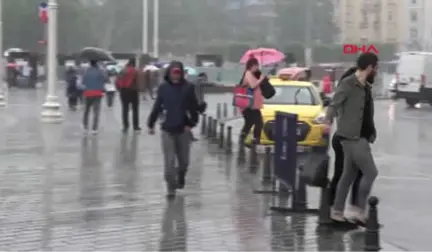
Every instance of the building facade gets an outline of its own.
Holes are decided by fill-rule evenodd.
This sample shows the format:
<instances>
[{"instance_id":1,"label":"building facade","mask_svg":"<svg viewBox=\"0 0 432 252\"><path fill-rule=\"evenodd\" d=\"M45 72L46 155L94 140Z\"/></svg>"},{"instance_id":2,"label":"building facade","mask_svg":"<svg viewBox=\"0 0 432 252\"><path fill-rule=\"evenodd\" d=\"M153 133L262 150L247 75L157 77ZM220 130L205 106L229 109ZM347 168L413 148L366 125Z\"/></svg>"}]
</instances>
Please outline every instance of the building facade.
<instances>
[{"instance_id":1,"label":"building facade","mask_svg":"<svg viewBox=\"0 0 432 252\"><path fill-rule=\"evenodd\" d=\"M404 0L334 0L335 16L334 21L339 30L339 43L353 43L357 44L368 43L389 43L394 44L400 47L404 44L404 37L403 18L401 17L402 9L405 8Z\"/></svg>"},{"instance_id":2,"label":"building facade","mask_svg":"<svg viewBox=\"0 0 432 252\"><path fill-rule=\"evenodd\" d=\"M404 30L404 49L409 50L419 50L432 51L432 16L426 11L431 10L432 12L432 1L422 0L404 0L406 10L404 14L404 23L405 21Z\"/></svg>"}]
</instances>

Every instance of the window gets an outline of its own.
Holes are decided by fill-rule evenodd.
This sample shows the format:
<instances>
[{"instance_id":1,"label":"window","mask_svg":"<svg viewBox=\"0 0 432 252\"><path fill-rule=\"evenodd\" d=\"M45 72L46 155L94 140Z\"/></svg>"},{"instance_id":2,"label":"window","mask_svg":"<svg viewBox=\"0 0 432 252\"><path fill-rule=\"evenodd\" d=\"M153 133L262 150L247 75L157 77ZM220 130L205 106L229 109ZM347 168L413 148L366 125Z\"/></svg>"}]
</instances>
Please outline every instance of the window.
<instances>
[{"instance_id":1,"label":"window","mask_svg":"<svg viewBox=\"0 0 432 252\"><path fill-rule=\"evenodd\" d=\"M418 4L417 3L417 1L415 0L411 0L411 4L414 5Z\"/></svg>"},{"instance_id":2,"label":"window","mask_svg":"<svg viewBox=\"0 0 432 252\"><path fill-rule=\"evenodd\" d=\"M319 97L315 90L310 87L296 86L274 86L276 93L271 99L265 100L264 104L281 104L302 105L315 105L319 104Z\"/></svg>"},{"instance_id":3,"label":"window","mask_svg":"<svg viewBox=\"0 0 432 252\"><path fill-rule=\"evenodd\" d=\"M411 22L417 22L418 16L417 17L417 12L415 11L411 11L410 16L410 17Z\"/></svg>"},{"instance_id":4,"label":"window","mask_svg":"<svg viewBox=\"0 0 432 252\"><path fill-rule=\"evenodd\" d=\"M415 28L411 28L410 31L410 35L412 38L416 38L418 35L418 30Z\"/></svg>"},{"instance_id":5,"label":"window","mask_svg":"<svg viewBox=\"0 0 432 252\"><path fill-rule=\"evenodd\" d=\"M363 29L367 29L368 27L368 14L366 10L364 9L362 9L362 20L360 24L360 28Z\"/></svg>"}]
</instances>

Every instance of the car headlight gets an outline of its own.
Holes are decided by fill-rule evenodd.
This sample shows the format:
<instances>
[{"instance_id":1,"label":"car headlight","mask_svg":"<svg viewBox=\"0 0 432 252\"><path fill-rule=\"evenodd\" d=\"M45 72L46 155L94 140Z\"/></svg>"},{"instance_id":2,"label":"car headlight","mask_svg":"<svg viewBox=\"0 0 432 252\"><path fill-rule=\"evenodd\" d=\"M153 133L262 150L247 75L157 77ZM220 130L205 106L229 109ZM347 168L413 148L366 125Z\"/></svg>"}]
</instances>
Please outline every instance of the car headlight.
<instances>
[{"instance_id":1,"label":"car headlight","mask_svg":"<svg viewBox=\"0 0 432 252\"><path fill-rule=\"evenodd\" d=\"M312 122L314 124L325 124L325 113L323 112L321 112L318 116L313 119Z\"/></svg>"}]
</instances>

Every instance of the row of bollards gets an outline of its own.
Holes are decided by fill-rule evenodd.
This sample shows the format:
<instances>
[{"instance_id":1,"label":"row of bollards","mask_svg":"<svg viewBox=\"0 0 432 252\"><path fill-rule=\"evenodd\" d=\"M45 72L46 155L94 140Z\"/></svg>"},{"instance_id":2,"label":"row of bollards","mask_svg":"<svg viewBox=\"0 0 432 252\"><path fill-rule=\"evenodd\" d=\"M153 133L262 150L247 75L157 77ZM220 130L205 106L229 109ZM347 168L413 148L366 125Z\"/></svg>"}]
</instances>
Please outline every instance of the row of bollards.
<instances>
[{"instance_id":1,"label":"row of bollards","mask_svg":"<svg viewBox=\"0 0 432 252\"><path fill-rule=\"evenodd\" d=\"M232 126L225 127L225 123L219 121L211 116L207 117L207 115L203 113L202 118L203 122L201 125L201 134L206 136L209 141L218 144L219 149L225 149L227 153L232 153Z\"/></svg>"},{"instance_id":2,"label":"row of bollards","mask_svg":"<svg viewBox=\"0 0 432 252\"><path fill-rule=\"evenodd\" d=\"M232 126L226 126L224 120L229 118L228 115L228 103L218 103L216 109L216 116L215 118L206 114L202 114L201 125L201 135L205 136L211 142L217 144L220 149L224 149L227 154L232 153ZM233 116L236 116L237 112L236 108L234 106Z\"/></svg>"},{"instance_id":3,"label":"row of bollards","mask_svg":"<svg viewBox=\"0 0 432 252\"><path fill-rule=\"evenodd\" d=\"M228 103L217 103L216 108L216 119L219 120L223 120L228 118L229 114ZM237 108L233 106L232 116L234 117L237 116Z\"/></svg>"}]
</instances>

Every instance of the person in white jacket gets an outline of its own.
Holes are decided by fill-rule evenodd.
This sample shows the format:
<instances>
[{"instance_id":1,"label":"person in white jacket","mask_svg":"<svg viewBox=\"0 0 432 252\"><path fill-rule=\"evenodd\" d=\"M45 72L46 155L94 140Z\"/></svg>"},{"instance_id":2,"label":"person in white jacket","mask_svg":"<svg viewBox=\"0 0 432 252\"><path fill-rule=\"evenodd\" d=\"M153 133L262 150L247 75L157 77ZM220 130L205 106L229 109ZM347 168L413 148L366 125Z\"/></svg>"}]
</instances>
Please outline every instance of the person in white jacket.
<instances>
[{"instance_id":1,"label":"person in white jacket","mask_svg":"<svg viewBox=\"0 0 432 252\"><path fill-rule=\"evenodd\" d=\"M115 95L116 91L115 83L116 79L116 73L113 71L108 71L108 81L105 85L106 98L107 102L107 106L110 108L113 106L114 102Z\"/></svg>"}]
</instances>

